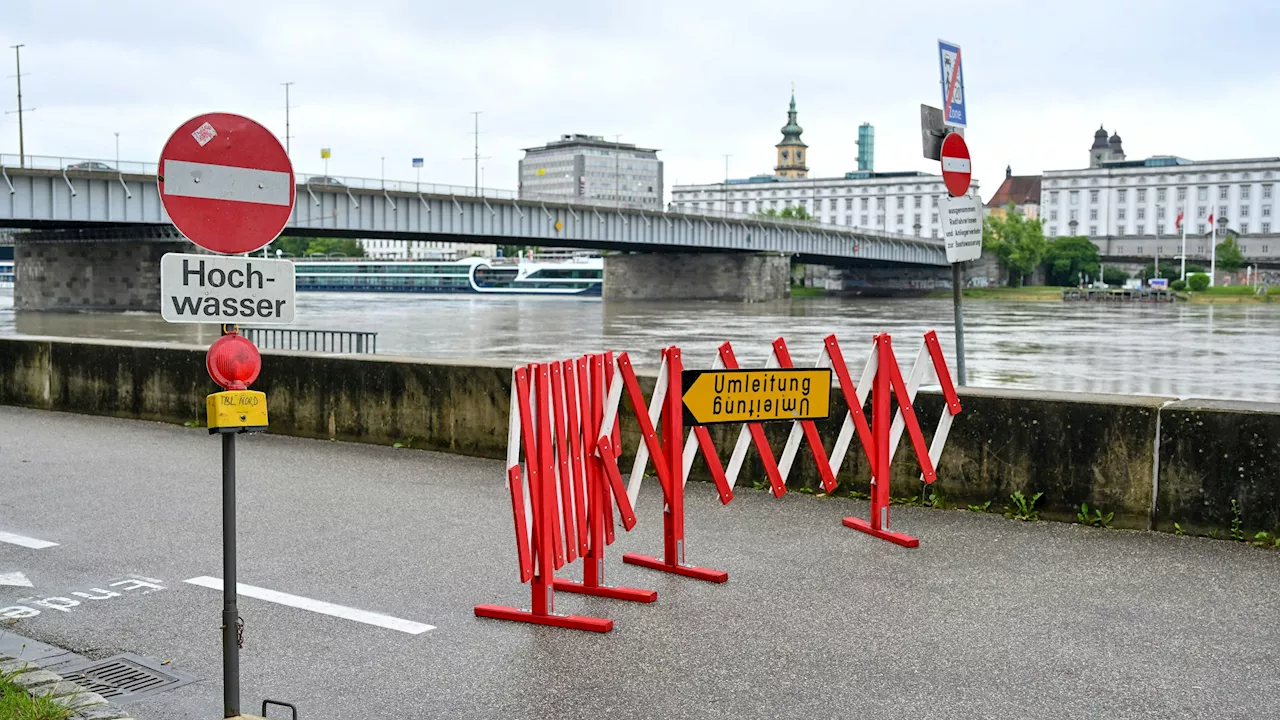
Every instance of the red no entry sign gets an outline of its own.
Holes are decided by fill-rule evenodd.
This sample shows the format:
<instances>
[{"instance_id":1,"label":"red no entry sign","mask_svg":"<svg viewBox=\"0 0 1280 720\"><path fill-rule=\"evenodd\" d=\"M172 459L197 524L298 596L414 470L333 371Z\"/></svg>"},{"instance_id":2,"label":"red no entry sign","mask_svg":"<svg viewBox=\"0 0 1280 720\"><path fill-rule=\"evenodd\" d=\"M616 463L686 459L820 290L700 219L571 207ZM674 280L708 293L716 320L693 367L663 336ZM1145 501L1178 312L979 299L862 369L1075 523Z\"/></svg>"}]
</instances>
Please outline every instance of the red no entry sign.
<instances>
[{"instance_id":1,"label":"red no entry sign","mask_svg":"<svg viewBox=\"0 0 1280 720\"><path fill-rule=\"evenodd\" d=\"M161 201L172 222L182 234L199 246L216 253L235 254L247 253L264 247L278 236L291 215L296 191L292 166L284 148L270 131L251 119L228 113L210 113L193 118L179 127L168 140L161 154L158 182Z\"/></svg>"},{"instance_id":2,"label":"red no entry sign","mask_svg":"<svg viewBox=\"0 0 1280 720\"><path fill-rule=\"evenodd\" d=\"M941 148L941 158L942 174L945 185L952 196L961 196L968 192L971 182L971 163L969 151L963 137L958 133L949 133L944 139Z\"/></svg>"}]
</instances>

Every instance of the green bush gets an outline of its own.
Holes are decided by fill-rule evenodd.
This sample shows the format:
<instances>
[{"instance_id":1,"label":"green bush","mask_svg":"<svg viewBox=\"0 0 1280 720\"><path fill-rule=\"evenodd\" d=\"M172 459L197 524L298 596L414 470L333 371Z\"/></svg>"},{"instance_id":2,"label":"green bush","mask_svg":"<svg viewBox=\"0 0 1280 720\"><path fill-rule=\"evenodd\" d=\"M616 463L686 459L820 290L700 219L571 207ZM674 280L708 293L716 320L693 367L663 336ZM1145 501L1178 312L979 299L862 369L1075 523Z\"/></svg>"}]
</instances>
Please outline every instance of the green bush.
<instances>
[{"instance_id":1,"label":"green bush","mask_svg":"<svg viewBox=\"0 0 1280 720\"><path fill-rule=\"evenodd\" d=\"M1208 274L1204 273L1197 273L1189 275L1187 283L1192 291L1202 292L1209 287L1210 279Z\"/></svg>"},{"instance_id":2,"label":"green bush","mask_svg":"<svg viewBox=\"0 0 1280 720\"><path fill-rule=\"evenodd\" d=\"M1187 286L1186 282L1182 280L1175 280L1169 285L1175 291L1181 292L1186 290Z\"/></svg>"},{"instance_id":3,"label":"green bush","mask_svg":"<svg viewBox=\"0 0 1280 720\"><path fill-rule=\"evenodd\" d=\"M1103 268L1103 280L1105 284L1112 286L1121 286L1130 278L1130 274L1118 268L1108 266Z\"/></svg>"}]
</instances>

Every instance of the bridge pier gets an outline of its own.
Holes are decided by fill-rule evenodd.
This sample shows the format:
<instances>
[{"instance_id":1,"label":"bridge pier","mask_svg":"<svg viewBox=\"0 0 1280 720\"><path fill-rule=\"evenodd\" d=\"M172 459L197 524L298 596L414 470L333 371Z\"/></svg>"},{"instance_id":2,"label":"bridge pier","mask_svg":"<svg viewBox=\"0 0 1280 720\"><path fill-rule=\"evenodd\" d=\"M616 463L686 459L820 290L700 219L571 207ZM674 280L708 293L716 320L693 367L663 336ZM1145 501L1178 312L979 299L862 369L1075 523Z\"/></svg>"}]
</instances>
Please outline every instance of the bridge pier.
<instances>
[{"instance_id":1,"label":"bridge pier","mask_svg":"<svg viewBox=\"0 0 1280 720\"><path fill-rule=\"evenodd\" d=\"M158 231L141 235L136 228L124 233L108 229L102 230L46 231L19 232L13 235L17 275L14 287L14 308L21 311L99 311L116 312L135 311L158 312L160 299L159 276L160 259L166 252L189 252L195 250L190 243L171 232Z\"/></svg>"},{"instance_id":2,"label":"bridge pier","mask_svg":"<svg viewBox=\"0 0 1280 720\"><path fill-rule=\"evenodd\" d=\"M790 293L790 259L786 256L774 253L619 253L604 256L604 300L722 300L744 302L759 302L787 298Z\"/></svg>"}]
</instances>

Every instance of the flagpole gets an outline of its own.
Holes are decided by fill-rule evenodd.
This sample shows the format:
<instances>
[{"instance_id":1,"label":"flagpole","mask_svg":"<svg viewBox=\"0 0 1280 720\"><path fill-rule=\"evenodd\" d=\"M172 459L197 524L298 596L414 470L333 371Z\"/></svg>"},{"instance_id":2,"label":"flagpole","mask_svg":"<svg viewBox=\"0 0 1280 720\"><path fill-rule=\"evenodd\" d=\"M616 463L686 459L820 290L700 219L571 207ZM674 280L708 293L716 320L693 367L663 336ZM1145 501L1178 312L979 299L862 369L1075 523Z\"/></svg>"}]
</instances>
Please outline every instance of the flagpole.
<instances>
[{"instance_id":1,"label":"flagpole","mask_svg":"<svg viewBox=\"0 0 1280 720\"><path fill-rule=\"evenodd\" d=\"M1216 223L1211 222L1211 262L1210 287L1214 287L1216 283Z\"/></svg>"},{"instance_id":2,"label":"flagpole","mask_svg":"<svg viewBox=\"0 0 1280 720\"><path fill-rule=\"evenodd\" d=\"M1181 280L1186 283L1186 235L1187 235L1185 218L1182 213L1180 213L1182 236L1181 265Z\"/></svg>"}]
</instances>

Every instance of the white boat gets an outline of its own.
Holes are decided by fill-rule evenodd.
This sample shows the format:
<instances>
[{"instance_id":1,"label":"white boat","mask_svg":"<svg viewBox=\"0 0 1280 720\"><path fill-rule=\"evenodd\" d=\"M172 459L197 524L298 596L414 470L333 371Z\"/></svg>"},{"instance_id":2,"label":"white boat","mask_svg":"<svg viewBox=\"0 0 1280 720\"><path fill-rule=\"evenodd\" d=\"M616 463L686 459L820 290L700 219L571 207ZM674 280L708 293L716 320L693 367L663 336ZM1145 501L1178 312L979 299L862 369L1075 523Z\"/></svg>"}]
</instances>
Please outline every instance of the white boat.
<instances>
[{"instance_id":1,"label":"white boat","mask_svg":"<svg viewBox=\"0 0 1280 720\"><path fill-rule=\"evenodd\" d=\"M567 295L600 296L603 279L603 258L596 256L578 256L543 258L536 256L518 260L502 258L490 259L473 257L454 261L410 260L329 259L323 260L295 259L297 291L431 293L509 295Z\"/></svg>"}]
</instances>

